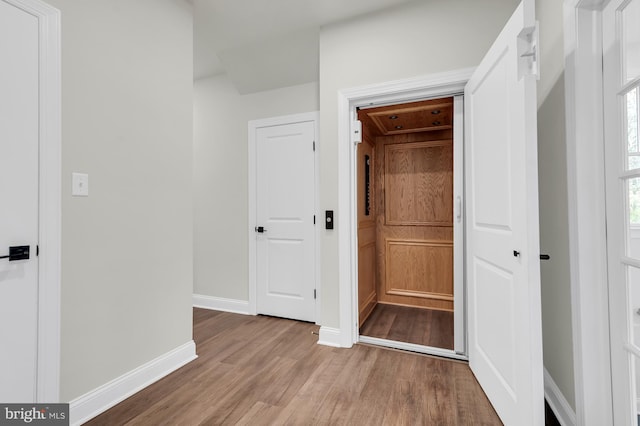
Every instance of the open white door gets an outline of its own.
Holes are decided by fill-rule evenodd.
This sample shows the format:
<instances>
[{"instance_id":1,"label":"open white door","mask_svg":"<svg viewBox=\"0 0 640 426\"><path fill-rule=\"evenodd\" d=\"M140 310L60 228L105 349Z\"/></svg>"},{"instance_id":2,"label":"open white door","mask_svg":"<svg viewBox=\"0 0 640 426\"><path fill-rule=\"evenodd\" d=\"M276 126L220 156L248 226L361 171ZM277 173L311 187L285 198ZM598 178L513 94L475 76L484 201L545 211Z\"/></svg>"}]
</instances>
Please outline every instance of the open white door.
<instances>
[{"instance_id":1,"label":"open white door","mask_svg":"<svg viewBox=\"0 0 640 426\"><path fill-rule=\"evenodd\" d=\"M469 352L470 366L505 425L544 425L544 406L539 256L536 99L535 48L529 40L532 29L525 29L525 23L534 21L531 16L526 17L522 2L470 79L465 89L467 224L467 271L469 322Z\"/></svg>"}]
</instances>

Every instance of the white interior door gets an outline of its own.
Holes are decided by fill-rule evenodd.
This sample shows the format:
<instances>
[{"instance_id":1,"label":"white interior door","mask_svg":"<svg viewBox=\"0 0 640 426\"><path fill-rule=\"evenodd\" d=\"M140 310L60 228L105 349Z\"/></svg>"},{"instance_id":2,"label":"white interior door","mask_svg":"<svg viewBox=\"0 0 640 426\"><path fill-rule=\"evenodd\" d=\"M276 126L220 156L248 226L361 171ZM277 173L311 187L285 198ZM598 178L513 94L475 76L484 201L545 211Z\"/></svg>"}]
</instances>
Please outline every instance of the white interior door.
<instances>
[{"instance_id":1,"label":"white interior door","mask_svg":"<svg viewBox=\"0 0 640 426\"><path fill-rule=\"evenodd\" d=\"M610 330L614 419L616 425L638 424L640 371L639 365L640 359L640 147L639 143L640 76L640 0L612 0L602 12L603 28L604 88L603 92L605 136L608 272L609 276Z\"/></svg>"},{"instance_id":2,"label":"white interior door","mask_svg":"<svg viewBox=\"0 0 640 426\"><path fill-rule=\"evenodd\" d=\"M0 402L35 402L37 349L38 263L35 256L38 236L38 172L39 128L38 22L37 18L4 1L0 0L0 107L0 256L9 255L9 246L30 246L30 260L12 260L0 258Z\"/></svg>"},{"instance_id":3,"label":"white interior door","mask_svg":"<svg viewBox=\"0 0 640 426\"><path fill-rule=\"evenodd\" d=\"M313 120L294 123L261 127L256 129L256 233L256 303L257 313L307 321L315 321L315 227L314 223L315 205L315 161L314 156L315 124Z\"/></svg>"},{"instance_id":4,"label":"white interior door","mask_svg":"<svg viewBox=\"0 0 640 426\"><path fill-rule=\"evenodd\" d=\"M522 2L470 79L465 89L467 224L467 265L469 324L469 354L470 366L505 425L544 425L544 408L540 290L537 169L536 78L528 73L532 57L524 55L530 46L523 37L524 23L532 20L525 15Z\"/></svg>"}]
</instances>

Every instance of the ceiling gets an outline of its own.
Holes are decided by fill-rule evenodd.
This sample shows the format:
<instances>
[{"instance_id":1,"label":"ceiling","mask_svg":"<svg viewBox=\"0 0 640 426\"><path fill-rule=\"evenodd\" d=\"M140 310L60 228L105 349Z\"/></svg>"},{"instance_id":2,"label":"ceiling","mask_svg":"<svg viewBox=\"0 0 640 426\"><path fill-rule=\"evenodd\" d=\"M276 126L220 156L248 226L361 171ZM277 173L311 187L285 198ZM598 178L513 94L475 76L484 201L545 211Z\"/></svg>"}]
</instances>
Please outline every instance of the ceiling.
<instances>
[{"instance_id":1,"label":"ceiling","mask_svg":"<svg viewBox=\"0 0 640 426\"><path fill-rule=\"evenodd\" d=\"M194 79L226 73L241 94L249 93L312 82L319 81L319 33L322 26L415 1L425 0L194 0Z\"/></svg>"},{"instance_id":2,"label":"ceiling","mask_svg":"<svg viewBox=\"0 0 640 426\"><path fill-rule=\"evenodd\" d=\"M451 130L453 125L453 97L414 102L362 109L358 113L358 117L370 132L371 136L388 136L402 134L442 130Z\"/></svg>"}]
</instances>

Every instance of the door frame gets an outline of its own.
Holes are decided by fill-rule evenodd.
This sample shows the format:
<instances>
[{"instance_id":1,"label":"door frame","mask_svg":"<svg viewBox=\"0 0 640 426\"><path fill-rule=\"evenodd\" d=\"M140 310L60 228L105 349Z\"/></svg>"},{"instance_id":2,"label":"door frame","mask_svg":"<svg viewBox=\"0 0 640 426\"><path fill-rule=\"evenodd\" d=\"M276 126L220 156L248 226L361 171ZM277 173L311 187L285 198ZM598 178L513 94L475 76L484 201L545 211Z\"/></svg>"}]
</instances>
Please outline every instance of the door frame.
<instances>
[{"instance_id":1,"label":"door frame","mask_svg":"<svg viewBox=\"0 0 640 426\"><path fill-rule=\"evenodd\" d=\"M38 242L39 248L38 261L38 312L36 398L37 402L58 402L60 397L60 289L61 263L60 249L61 233L61 64L60 11L38 0L2 0L37 18L39 31L39 160L39 204L38 219L39 229Z\"/></svg>"},{"instance_id":2,"label":"door frame","mask_svg":"<svg viewBox=\"0 0 640 426\"><path fill-rule=\"evenodd\" d=\"M358 341L357 274L357 212L356 151L351 135L351 123L356 120L355 111L356 106L394 104L427 98L445 97L463 94L465 86L475 68L467 68L442 73L351 88L338 91L338 202L341 207L337 212L336 225L338 229L338 252L339 264L338 268L340 321L339 330L320 327L320 341L329 342L336 346L350 348Z\"/></svg>"},{"instance_id":3,"label":"door frame","mask_svg":"<svg viewBox=\"0 0 640 426\"><path fill-rule=\"evenodd\" d=\"M314 235L315 239L314 250L316 296L315 301L315 322L319 325L321 300L320 277L320 241L321 219L318 214L319 196L319 166L317 153L320 145L319 140L319 111L309 112L248 121L248 225L247 229L248 235L248 263L249 275L248 314L257 316L257 270L256 266L257 256L257 246L254 228L257 223L256 198L257 194L256 175L256 153L257 129L267 127L305 122L314 122L315 140L314 163L315 167L314 180L314 210L316 218L316 223Z\"/></svg>"},{"instance_id":4,"label":"door frame","mask_svg":"<svg viewBox=\"0 0 640 426\"><path fill-rule=\"evenodd\" d=\"M613 418L609 323L607 257L603 104L602 9L608 0L565 0L563 7L565 72L565 97L568 193L570 272L576 424L587 425L612 424Z\"/></svg>"}]
</instances>

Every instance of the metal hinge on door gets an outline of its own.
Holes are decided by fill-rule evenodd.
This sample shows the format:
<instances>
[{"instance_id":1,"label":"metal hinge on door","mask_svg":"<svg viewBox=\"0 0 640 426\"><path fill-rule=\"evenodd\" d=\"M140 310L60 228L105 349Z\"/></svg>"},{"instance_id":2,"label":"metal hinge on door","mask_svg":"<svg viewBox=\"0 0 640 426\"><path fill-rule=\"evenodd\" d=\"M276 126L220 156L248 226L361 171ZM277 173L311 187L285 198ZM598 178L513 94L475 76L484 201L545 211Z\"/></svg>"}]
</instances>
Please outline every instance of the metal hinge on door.
<instances>
[{"instance_id":1,"label":"metal hinge on door","mask_svg":"<svg viewBox=\"0 0 640 426\"><path fill-rule=\"evenodd\" d=\"M351 137L352 143L356 144L360 144L362 141L362 125L361 121L357 120L352 122L351 129Z\"/></svg>"},{"instance_id":2,"label":"metal hinge on door","mask_svg":"<svg viewBox=\"0 0 640 426\"><path fill-rule=\"evenodd\" d=\"M536 26L524 28L518 36L517 44L518 64L518 78L520 79L526 75L530 75L536 77L539 81L540 75L539 50L539 37L538 22L534 25Z\"/></svg>"},{"instance_id":3,"label":"metal hinge on door","mask_svg":"<svg viewBox=\"0 0 640 426\"><path fill-rule=\"evenodd\" d=\"M316 147L316 143L314 140L312 146L313 146L313 150L315 153Z\"/></svg>"},{"instance_id":4,"label":"metal hinge on door","mask_svg":"<svg viewBox=\"0 0 640 426\"><path fill-rule=\"evenodd\" d=\"M318 298L317 297L317 293L315 288L314 290L314 299Z\"/></svg>"}]
</instances>

